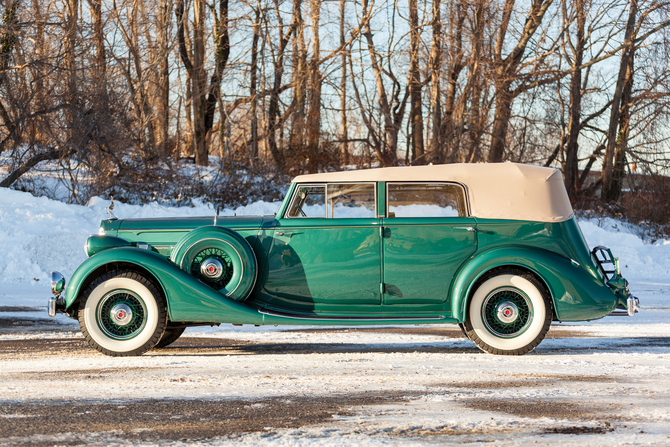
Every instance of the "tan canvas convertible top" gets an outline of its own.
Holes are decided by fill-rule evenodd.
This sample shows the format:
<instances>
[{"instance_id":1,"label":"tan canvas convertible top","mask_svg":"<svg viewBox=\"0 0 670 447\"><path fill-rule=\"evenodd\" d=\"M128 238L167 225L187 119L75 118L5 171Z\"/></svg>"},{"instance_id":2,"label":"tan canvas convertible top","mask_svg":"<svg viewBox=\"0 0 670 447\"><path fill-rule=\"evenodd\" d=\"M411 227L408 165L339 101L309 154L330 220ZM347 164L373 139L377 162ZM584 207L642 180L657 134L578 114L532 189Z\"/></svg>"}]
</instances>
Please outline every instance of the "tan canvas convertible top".
<instances>
[{"instance_id":1,"label":"tan canvas convertible top","mask_svg":"<svg viewBox=\"0 0 670 447\"><path fill-rule=\"evenodd\" d=\"M563 181L561 173L558 169L512 163L484 163L482 164L456 164L382 168L303 175L296 177L294 183L354 182L418 182L427 181L456 182L465 186L469 199L471 215L475 217L539 221L544 222L558 222L568 220L574 215Z\"/></svg>"}]
</instances>

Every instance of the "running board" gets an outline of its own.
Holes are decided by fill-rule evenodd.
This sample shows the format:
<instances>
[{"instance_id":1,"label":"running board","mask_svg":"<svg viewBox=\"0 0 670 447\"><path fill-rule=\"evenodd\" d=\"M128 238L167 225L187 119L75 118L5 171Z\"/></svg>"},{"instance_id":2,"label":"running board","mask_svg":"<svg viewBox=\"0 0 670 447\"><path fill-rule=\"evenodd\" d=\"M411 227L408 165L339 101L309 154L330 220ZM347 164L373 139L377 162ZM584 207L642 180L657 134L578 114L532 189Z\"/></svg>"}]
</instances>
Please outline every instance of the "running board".
<instances>
[{"instance_id":1,"label":"running board","mask_svg":"<svg viewBox=\"0 0 670 447\"><path fill-rule=\"evenodd\" d=\"M318 314L298 314L273 310L265 308L259 308L258 312L265 315L286 318L312 320L333 321L391 321L408 320L412 321L419 320L441 320L447 318L444 316L419 316L385 317L371 317L349 316L326 316Z\"/></svg>"}]
</instances>

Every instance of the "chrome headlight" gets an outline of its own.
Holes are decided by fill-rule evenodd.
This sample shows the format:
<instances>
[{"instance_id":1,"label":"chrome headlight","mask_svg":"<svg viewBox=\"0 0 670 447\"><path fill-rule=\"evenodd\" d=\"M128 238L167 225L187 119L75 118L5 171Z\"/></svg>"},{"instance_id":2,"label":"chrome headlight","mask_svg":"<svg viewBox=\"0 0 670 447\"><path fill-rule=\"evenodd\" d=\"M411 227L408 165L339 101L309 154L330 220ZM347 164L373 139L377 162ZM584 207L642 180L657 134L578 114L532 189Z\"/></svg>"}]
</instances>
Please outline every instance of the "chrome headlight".
<instances>
[{"instance_id":1,"label":"chrome headlight","mask_svg":"<svg viewBox=\"0 0 670 447\"><path fill-rule=\"evenodd\" d=\"M63 275L58 272L54 271L51 274L51 285L52 295L59 296L61 292L65 289L65 279Z\"/></svg>"}]
</instances>

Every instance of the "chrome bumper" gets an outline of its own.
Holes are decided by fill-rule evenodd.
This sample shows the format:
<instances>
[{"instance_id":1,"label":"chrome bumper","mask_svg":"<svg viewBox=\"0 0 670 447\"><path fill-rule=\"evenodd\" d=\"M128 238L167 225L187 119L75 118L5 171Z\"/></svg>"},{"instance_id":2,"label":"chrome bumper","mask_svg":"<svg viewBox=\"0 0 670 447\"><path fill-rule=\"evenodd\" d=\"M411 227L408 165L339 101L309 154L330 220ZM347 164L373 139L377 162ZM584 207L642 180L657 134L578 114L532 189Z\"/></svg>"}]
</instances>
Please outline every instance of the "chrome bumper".
<instances>
[{"instance_id":1,"label":"chrome bumper","mask_svg":"<svg viewBox=\"0 0 670 447\"><path fill-rule=\"evenodd\" d=\"M50 317L55 317L57 313L65 313L65 299L63 295L66 287L65 280L62 274L56 272L52 272L51 288L53 296L48 299L47 311Z\"/></svg>"},{"instance_id":2,"label":"chrome bumper","mask_svg":"<svg viewBox=\"0 0 670 447\"><path fill-rule=\"evenodd\" d=\"M55 296L49 297L47 307L48 315L51 317L55 317L57 313L65 313L65 301L64 297L60 296Z\"/></svg>"},{"instance_id":3,"label":"chrome bumper","mask_svg":"<svg viewBox=\"0 0 670 447\"><path fill-rule=\"evenodd\" d=\"M639 304L639 299L636 297L629 297L627 300L627 309L615 309L609 316L633 316L640 311Z\"/></svg>"}]
</instances>

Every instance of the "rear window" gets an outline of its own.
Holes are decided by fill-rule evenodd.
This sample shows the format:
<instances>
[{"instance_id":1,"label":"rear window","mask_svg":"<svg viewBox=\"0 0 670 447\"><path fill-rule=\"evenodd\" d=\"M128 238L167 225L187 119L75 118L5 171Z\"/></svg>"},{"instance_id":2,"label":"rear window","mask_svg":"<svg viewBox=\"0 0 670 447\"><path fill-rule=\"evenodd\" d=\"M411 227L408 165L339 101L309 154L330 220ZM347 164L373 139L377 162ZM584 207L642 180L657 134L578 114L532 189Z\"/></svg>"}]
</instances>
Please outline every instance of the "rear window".
<instances>
[{"instance_id":1,"label":"rear window","mask_svg":"<svg viewBox=\"0 0 670 447\"><path fill-rule=\"evenodd\" d=\"M427 217L466 217L467 213L464 190L461 186L455 184L435 183L393 183L387 185L388 191L388 218Z\"/></svg>"}]
</instances>

